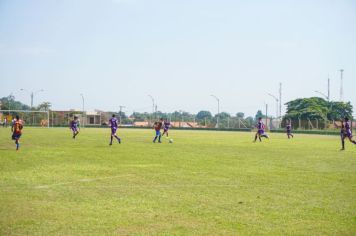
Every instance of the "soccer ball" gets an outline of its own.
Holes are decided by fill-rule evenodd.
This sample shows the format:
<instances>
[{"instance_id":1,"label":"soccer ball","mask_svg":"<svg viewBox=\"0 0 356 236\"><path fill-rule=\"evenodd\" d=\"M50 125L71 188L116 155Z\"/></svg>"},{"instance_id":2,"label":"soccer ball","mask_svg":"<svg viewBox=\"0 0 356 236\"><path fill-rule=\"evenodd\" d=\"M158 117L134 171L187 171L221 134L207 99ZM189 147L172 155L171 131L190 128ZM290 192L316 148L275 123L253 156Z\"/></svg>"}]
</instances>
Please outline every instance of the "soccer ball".
<instances>
[{"instance_id":1,"label":"soccer ball","mask_svg":"<svg viewBox=\"0 0 356 236\"><path fill-rule=\"evenodd\" d=\"M169 139L169 143L173 143L173 139Z\"/></svg>"}]
</instances>

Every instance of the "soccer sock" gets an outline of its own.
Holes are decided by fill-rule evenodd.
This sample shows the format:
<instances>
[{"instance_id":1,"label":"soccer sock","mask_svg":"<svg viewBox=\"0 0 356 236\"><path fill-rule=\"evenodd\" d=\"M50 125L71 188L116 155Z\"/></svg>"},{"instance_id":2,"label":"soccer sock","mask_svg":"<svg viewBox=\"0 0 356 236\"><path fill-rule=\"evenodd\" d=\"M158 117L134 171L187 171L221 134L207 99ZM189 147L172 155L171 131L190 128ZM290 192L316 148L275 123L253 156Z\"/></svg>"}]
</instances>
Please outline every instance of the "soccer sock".
<instances>
[{"instance_id":1,"label":"soccer sock","mask_svg":"<svg viewBox=\"0 0 356 236\"><path fill-rule=\"evenodd\" d=\"M346 148L343 146L345 146L345 142L346 141L342 140L342 149Z\"/></svg>"},{"instance_id":2,"label":"soccer sock","mask_svg":"<svg viewBox=\"0 0 356 236\"><path fill-rule=\"evenodd\" d=\"M156 142L157 136L155 136L155 139L154 137L153 142Z\"/></svg>"},{"instance_id":3,"label":"soccer sock","mask_svg":"<svg viewBox=\"0 0 356 236\"><path fill-rule=\"evenodd\" d=\"M16 146L16 150L20 149L19 148L19 143L17 139L15 142Z\"/></svg>"},{"instance_id":4,"label":"soccer sock","mask_svg":"<svg viewBox=\"0 0 356 236\"><path fill-rule=\"evenodd\" d=\"M260 142L262 141L261 136L258 137Z\"/></svg>"},{"instance_id":5,"label":"soccer sock","mask_svg":"<svg viewBox=\"0 0 356 236\"><path fill-rule=\"evenodd\" d=\"M110 139L110 144L112 144L113 138L113 136L111 136Z\"/></svg>"},{"instance_id":6,"label":"soccer sock","mask_svg":"<svg viewBox=\"0 0 356 236\"><path fill-rule=\"evenodd\" d=\"M116 134L115 137L118 141L120 144L121 142L121 140Z\"/></svg>"},{"instance_id":7,"label":"soccer sock","mask_svg":"<svg viewBox=\"0 0 356 236\"><path fill-rule=\"evenodd\" d=\"M161 142L161 135L159 135L158 141Z\"/></svg>"},{"instance_id":8,"label":"soccer sock","mask_svg":"<svg viewBox=\"0 0 356 236\"><path fill-rule=\"evenodd\" d=\"M256 143L257 137L257 135L255 135L254 143L255 141Z\"/></svg>"}]
</instances>

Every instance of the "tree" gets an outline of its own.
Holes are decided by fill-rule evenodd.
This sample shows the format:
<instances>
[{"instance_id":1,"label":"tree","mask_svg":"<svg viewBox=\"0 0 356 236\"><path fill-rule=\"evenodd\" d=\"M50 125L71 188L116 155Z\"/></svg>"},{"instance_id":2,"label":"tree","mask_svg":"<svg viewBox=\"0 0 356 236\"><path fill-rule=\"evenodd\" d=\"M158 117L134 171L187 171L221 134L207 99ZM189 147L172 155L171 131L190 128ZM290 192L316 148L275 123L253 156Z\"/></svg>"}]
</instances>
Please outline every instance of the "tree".
<instances>
[{"instance_id":1,"label":"tree","mask_svg":"<svg viewBox=\"0 0 356 236\"><path fill-rule=\"evenodd\" d=\"M199 111L197 115L196 114L196 119L199 120L204 120L205 118L210 119L212 118L212 114L208 111L206 111L202 110L204 111Z\"/></svg>"},{"instance_id":2,"label":"tree","mask_svg":"<svg viewBox=\"0 0 356 236\"><path fill-rule=\"evenodd\" d=\"M245 114L242 112L238 112L237 114L236 112L236 117L242 119L243 119Z\"/></svg>"},{"instance_id":3,"label":"tree","mask_svg":"<svg viewBox=\"0 0 356 236\"><path fill-rule=\"evenodd\" d=\"M255 120L258 120L258 118L261 118L259 117L264 118L267 116L263 115L263 114L261 110L258 110L255 116Z\"/></svg>"},{"instance_id":4,"label":"tree","mask_svg":"<svg viewBox=\"0 0 356 236\"><path fill-rule=\"evenodd\" d=\"M348 103L341 102L328 102L322 98L316 97L312 97L310 98L306 98L296 99L286 103L287 107L287 111L285 117L285 118L290 119L296 119L294 120L300 119L304 120L309 119L322 119L337 120L346 117L352 118L352 110L353 108L349 101Z\"/></svg>"},{"instance_id":5,"label":"tree","mask_svg":"<svg viewBox=\"0 0 356 236\"><path fill-rule=\"evenodd\" d=\"M9 96L1 98L0 99L2 106L1 104L1 109L4 110L30 110L30 108L29 106L22 103L18 101L16 101L14 96L13 95L9 95Z\"/></svg>"},{"instance_id":6,"label":"tree","mask_svg":"<svg viewBox=\"0 0 356 236\"><path fill-rule=\"evenodd\" d=\"M37 109L41 111L48 111L50 109L51 105L51 103L49 102L45 102L41 103L40 105L38 105Z\"/></svg>"},{"instance_id":7,"label":"tree","mask_svg":"<svg viewBox=\"0 0 356 236\"><path fill-rule=\"evenodd\" d=\"M216 118L218 116L220 120L226 119L231 116L230 115L230 114L226 112L220 112L220 113L215 115Z\"/></svg>"},{"instance_id":8,"label":"tree","mask_svg":"<svg viewBox=\"0 0 356 236\"><path fill-rule=\"evenodd\" d=\"M340 120L346 117L352 119L353 108L350 102L345 103L343 102L330 102L329 105L329 111L327 116L329 120Z\"/></svg>"}]
</instances>

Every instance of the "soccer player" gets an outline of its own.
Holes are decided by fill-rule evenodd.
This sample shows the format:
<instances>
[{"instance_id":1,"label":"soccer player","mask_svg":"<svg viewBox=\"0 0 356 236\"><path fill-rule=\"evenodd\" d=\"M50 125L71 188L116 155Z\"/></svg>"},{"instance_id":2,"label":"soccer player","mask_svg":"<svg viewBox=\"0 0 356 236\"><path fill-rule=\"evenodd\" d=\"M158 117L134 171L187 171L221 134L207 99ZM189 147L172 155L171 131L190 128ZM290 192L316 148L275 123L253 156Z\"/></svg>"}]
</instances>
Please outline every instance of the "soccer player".
<instances>
[{"instance_id":1,"label":"soccer player","mask_svg":"<svg viewBox=\"0 0 356 236\"><path fill-rule=\"evenodd\" d=\"M76 117L75 115L73 119L70 123L70 129L72 130L73 134L73 139L77 138L76 137L79 133L79 123L77 115Z\"/></svg>"},{"instance_id":2,"label":"soccer player","mask_svg":"<svg viewBox=\"0 0 356 236\"><path fill-rule=\"evenodd\" d=\"M162 137L163 135L164 137L165 133L168 138L168 131L171 126L170 122L166 119L165 121L164 119L163 126L163 132Z\"/></svg>"},{"instance_id":3,"label":"soccer player","mask_svg":"<svg viewBox=\"0 0 356 236\"><path fill-rule=\"evenodd\" d=\"M160 119L160 120L154 123L154 127L156 134L153 140L154 144L156 141L158 137L158 142L161 143L161 131L160 131L162 127L163 123L163 118Z\"/></svg>"},{"instance_id":4,"label":"soccer player","mask_svg":"<svg viewBox=\"0 0 356 236\"><path fill-rule=\"evenodd\" d=\"M18 115L16 115L16 116L12 123L11 130L13 134L12 135L12 140L15 140L16 148L16 150L19 150L19 146L20 146L19 140L22 134L23 124L22 119L21 121Z\"/></svg>"},{"instance_id":5,"label":"soccer player","mask_svg":"<svg viewBox=\"0 0 356 236\"><path fill-rule=\"evenodd\" d=\"M351 143L356 144L356 140L355 142L352 138L351 124L348 118L346 117L345 116L344 121L341 121L341 131L340 129L341 141L342 146L341 150L345 150L345 139L348 138ZM334 124L338 127L340 127L336 125L337 124Z\"/></svg>"},{"instance_id":6,"label":"soccer player","mask_svg":"<svg viewBox=\"0 0 356 236\"><path fill-rule=\"evenodd\" d=\"M258 137L260 142L262 142L261 137L267 138L267 139L269 138L267 134L265 132L265 126L262 121L262 119L260 116L258 119L258 123L256 124L257 130L254 141L255 143Z\"/></svg>"},{"instance_id":7,"label":"soccer player","mask_svg":"<svg viewBox=\"0 0 356 236\"><path fill-rule=\"evenodd\" d=\"M289 121L285 121L287 122L286 126L286 130L288 139L290 139L290 137L294 138L294 135L292 133L292 129L291 120L287 120Z\"/></svg>"},{"instance_id":8,"label":"soccer player","mask_svg":"<svg viewBox=\"0 0 356 236\"><path fill-rule=\"evenodd\" d=\"M121 140L117 135L116 133L118 128L118 120L115 116L115 114L113 114L111 119L109 121L109 125L111 128L111 137L109 145L112 145L113 139L114 136L118 141L120 145L121 144Z\"/></svg>"}]
</instances>

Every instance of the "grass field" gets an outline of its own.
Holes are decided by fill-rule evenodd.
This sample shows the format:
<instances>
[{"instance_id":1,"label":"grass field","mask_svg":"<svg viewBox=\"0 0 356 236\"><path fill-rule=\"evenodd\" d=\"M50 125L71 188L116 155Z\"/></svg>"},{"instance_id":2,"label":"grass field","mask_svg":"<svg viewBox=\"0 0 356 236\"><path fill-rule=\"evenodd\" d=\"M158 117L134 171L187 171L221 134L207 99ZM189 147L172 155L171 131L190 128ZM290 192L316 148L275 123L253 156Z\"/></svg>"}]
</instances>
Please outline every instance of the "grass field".
<instances>
[{"instance_id":1,"label":"grass field","mask_svg":"<svg viewBox=\"0 0 356 236\"><path fill-rule=\"evenodd\" d=\"M252 143L253 133L198 131L170 131L175 143L169 144L165 138L163 144L153 144L151 140L154 132L150 130L122 129L120 133L124 144L109 146L109 129L83 129L76 140L72 139L69 129L60 128L46 129L25 127L20 152L15 152L15 146L10 140L9 130L0 128L0 235L254 235L258 234L279 235L356 235L356 146L346 142L346 151L340 152L339 136L298 135L291 141L281 134L272 134L271 140L265 140L261 143Z\"/></svg>"}]
</instances>

